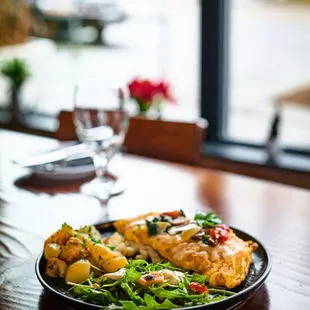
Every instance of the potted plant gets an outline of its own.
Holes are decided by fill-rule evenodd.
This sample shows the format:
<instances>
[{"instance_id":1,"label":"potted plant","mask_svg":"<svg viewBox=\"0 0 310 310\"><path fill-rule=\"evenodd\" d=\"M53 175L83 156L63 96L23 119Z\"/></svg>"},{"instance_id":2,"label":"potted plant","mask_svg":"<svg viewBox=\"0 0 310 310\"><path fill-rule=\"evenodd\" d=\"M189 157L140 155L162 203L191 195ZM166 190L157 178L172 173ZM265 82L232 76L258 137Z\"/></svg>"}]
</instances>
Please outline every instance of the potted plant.
<instances>
[{"instance_id":1,"label":"potted plant","mask_svg":"<svg viewBox=\"0 0 310 310\"><path fill-rule=\"evenodd\" d=\"M10 105L11 119L11 123L16 124L21 124L23 116L21 109L20 94L22 87L27 79L28 79L30 75L28 67L24 61L15 57L14 59L6 61L2 64L0 72L9 79L10 83Z\"/></svg>"}]
</instances>

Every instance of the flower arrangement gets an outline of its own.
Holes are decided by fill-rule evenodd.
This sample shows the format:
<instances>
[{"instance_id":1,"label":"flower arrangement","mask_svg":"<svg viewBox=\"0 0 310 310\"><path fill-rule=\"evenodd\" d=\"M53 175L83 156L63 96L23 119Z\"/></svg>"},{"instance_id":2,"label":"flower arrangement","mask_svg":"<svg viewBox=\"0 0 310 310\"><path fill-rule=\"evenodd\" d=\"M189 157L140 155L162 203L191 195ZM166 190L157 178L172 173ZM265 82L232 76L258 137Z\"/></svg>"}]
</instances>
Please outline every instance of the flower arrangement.
<instances>
[{"instance_id":1,"label":"flower arrangement","mask_svg":"<svg viewBox=\"0 0 310 310\"><path fill-rule=\"evenodd\" d=\"M151 107L155 105L160 115L163 103L167 102L174 103L175 101L171 93L170 86L167 82L163 81L154 82L156 81L138 79L132 80L128 85L130 97L136 101L138 105L140 113L143 114L147 112Z\"/></svg>"}]
</instances>

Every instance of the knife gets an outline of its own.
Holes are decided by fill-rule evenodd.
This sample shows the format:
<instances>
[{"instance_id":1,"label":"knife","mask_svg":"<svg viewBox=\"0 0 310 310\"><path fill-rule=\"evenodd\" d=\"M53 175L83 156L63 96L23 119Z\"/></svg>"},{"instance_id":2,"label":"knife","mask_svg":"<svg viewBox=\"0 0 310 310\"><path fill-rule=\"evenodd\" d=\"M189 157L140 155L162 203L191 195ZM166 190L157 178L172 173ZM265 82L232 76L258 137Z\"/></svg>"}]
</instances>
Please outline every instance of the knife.
<instances>
[{"instance_id":1,"label":"knife","mask_svg":"<svg viewBox=\"0 0 310 310\"><path fill-rule=\"evenodd\" d=\"M12 160L13 163L19 165L23 167L29 168L38 166L60 162L66 159L79 153L84 153L88 151L88 150L87 146L83 143L59 149L45 153L37 155L31 156L31 157ZM89 156L91 156L91 152L90 151Z\"/></svg>"}]
</instances>

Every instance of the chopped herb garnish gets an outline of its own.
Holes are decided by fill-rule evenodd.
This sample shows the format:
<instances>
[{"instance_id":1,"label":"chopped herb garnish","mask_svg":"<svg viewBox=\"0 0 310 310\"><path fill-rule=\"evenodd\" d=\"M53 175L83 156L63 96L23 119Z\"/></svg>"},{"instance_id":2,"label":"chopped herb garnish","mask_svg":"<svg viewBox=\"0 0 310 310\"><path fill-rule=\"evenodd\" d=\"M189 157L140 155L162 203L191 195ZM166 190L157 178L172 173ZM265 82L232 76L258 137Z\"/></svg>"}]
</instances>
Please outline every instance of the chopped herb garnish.
<instances>
[{"instance_id":1,"label":"chopped herb garnish","mask_svg":"<svg viewBox=\"0 0 310 310\"><path fill-rule=\"evenodd\" d=\"M67 227L72 229L72 227L65 222L62 224L62 228Z\"/></svg>"},{"instance_id":2,"label":"chopped herb garnish","mask_svg":"<svg viewBox=\"0 0 310 310\"><path fill-rule=\"evenodd\" d=\"M197 211L195 215L194 219L199 226L207 228L210 227L214 227L218 224L222 224L223 222L221 218L213 213L207 213L199 211Z\"/></svg>"},{"instance_id":3,"label":"chopped herb garnish","mask_svg":"<svg viewBox=\"0 0 310 310\"><path fill-rule=\"evenodd\" d=\"M170 222L165 229L164 232L168 232L168 230L173 226Z\"/></svg>"},{"instance_id":4,"label":"chopped herb garnish","mask_svg":"<svg viewBox=\"0 0 310 310\"><path fill-rule=\"evenodd\" d=\"M102 240L98 239L94 238L96 237L92 237L90 238L93 243L96 244L101 244L102 242Z\"/></svg>"},{"instance_id":5,"label":"chopped herb garnish","mask_svg":"<svg viewBox=\"0 0 310 310\"><path fill-rule=\"evenodd\" d=\"M153 236L158 234L158 225L156 223L148 221L147 219L146 222L148 228L148 232L150 236Z\"/></svg>"},{"instance_id":6,"label":"chopped herb garnish","mask_svg":"<svg viewBox=\"0 0 310 310\"><path fill-rule=\"evenodd\" d=\"M105 245L111 250L113 251L117 248L115 246L111 245L107 245L109 244Z\"/></svg>"},{"instance_id":7,"label":"chopped herb garnish","mask_svg":"<svg viewBox=\"0 0 310 310\"><path fill-rule=\"evenodd\" d=\"M218 240L213 238L209 235L205 235L203 236L202 237L202 242L210 246L214 247L218 245Z\"/></svg>"}]
</instances>

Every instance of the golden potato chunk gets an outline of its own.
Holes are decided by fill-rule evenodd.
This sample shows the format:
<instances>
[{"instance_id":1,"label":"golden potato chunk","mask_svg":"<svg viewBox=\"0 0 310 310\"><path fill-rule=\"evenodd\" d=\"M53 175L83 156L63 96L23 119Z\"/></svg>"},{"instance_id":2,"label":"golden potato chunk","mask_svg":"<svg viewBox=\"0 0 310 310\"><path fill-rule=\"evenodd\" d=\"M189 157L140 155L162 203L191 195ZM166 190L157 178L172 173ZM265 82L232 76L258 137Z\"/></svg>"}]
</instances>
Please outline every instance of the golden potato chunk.
<instances>
[{"instance_id":1,"label":"golden potato chunk","mask_svg":"<svg viewBox=\"0 0 310 310\"><path fill-rule=\"evenodd\" d=\"M61 245L65 245L69 238L75 235L76 234L72 227L64 223L62 226L62 228L50 236L45 242L44 247L48 244L51 243L56 243Z\"/></svg>"},{"instance_id":2,"label":"golden potato chunk","mask_svg":"<svg viewBox=\"0 0 310 310\"><path fill-rule=\"evenodd\" d=\"M84 242L79 239L75 237L71 237L63 248L60 255L60 259L65 261L70 264L79 260L83 258L83 259L87 257L90 253L88 248L85 246Z\"/></svg>"},{"instance_id":3,"label":"golden potato chunk","mask_svg":"<svg viewBox=\"0 0 310 310\"><path fill-rule=\"evenodd\" d=\"M128 262L127 260L120 252L111 250L109 247L104 244L100 243L98 244L91 241L90 240L86 240L86 245L89 249L92 257L96 263L97 266L100 266L100 268L106 271L111 272L117 271L119 269L124 267ZM115 259L115 263L111 261Z\"/></svg>"},{"instance_id":4,"label":"golden potato chunk","mask_svg":"<svg viewBox=\"0 0 310 310\"><path fill-rule=\"evenodd\" d=\"M83 282L87 280L90 274L91 266L90 262L86 260L79 260L68 267L65 277L65 281L68 285L69 282L74 283L79 283Z\"/></svg>"},{"instance_id":5,"label":"golden potato chunk","mask_svg":"<svg viewBox=\"0 0 310 310\"><path fill-rule=\"evenodd\" d=\"M92 257L95 261L98 266L101 266L102 262L105 261L106 261L119 256L121 255L119 252L115 251L113 251L103 244L98 244L93 242L89 240L86 240L86 245L89 249Z\"/></svg>"},{"instance_id":6,"label":"golden potato chunk","mask_svg":"<svg viewBox=\"0 0 310 310\"><path fill-rule=\"evenodd\" d=\"M44 251L44 255L47 260L50 258L58 258L62 250L62 246L56 243L51 243L46 245Z\"/></svg>"},{"instance_id":7,"label":"golden potato chunk","mask_svg":"<svg viewBox=\"0 0 310 310\"><path fill-rule=\"evenodd\" d=\"M91 272L93 272L94 276L98 276L102 275L103 271L101 268L92 257L90 254L87 258L88 262L89 261L91 265Z\"/></svg>"},{"instance_id":8,"label":"golden potato chunk","mask_svg":"<svg viewBox=\"0 0 310 310\"><path fill-rule=\"evenodd\" d=\"M124 256L120 256L106 261L101 264L101 267L105 270L103 271L110 272L115 272L124 267L128 264L127 258Z\"/></svg>"},{"instance_id":9,"label":"golden potato chunk","mask_svg":"<svg viewBox=\"0 0 310 310\"><path fill-rule=\"evenodd\" d=\"M98 240L102 240L102 237L100 233L93 225L88 225L90 226L85 226L80 228L78 231L78 232L83 234L84 235L86 234L91 238L98 241Z\"/></svg>"},{"instance_id":10,"label":"golden potato chunk","mask_svg":"<svg viewBox=\"0 0 310 310\"><path fill-rule=\"evenodd\" d=\"M46 275L50 277L65 277L65 276L67 269L67 264L63 261L57 258L51 258L47 260L46 271Z\"/></svg>"}]
</instances>

